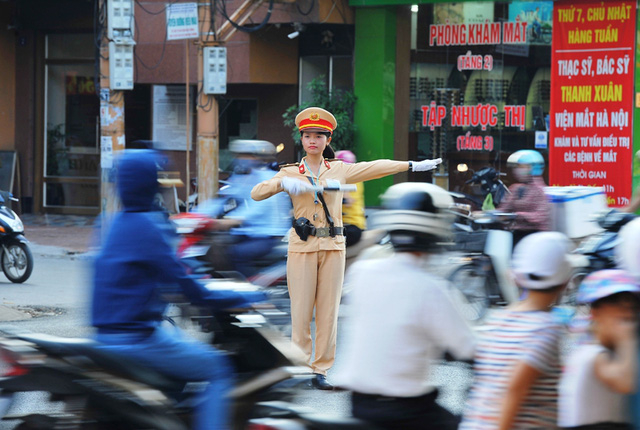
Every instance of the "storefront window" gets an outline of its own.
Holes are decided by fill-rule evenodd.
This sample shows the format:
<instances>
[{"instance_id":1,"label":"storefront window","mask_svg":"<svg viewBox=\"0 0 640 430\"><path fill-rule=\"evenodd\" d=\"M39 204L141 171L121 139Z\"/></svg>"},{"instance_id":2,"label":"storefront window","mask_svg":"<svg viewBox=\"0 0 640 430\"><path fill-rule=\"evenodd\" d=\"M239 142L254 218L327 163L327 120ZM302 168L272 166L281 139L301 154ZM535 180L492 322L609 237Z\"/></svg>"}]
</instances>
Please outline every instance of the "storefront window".
<instances>
[{"instance_id":1,"label":"storefront window","mask_svg":"<svg viewBox=\"0 0 640 430\"><path fill-rule=\"evenodd\" d=\"M99 200L98 178L99 160L97 141L97 118L99 114L98 99L96 95L94 60L91 56L93 46L91 36L58 34L47 36L46 81L46 107L45 116L46 126L44 180L44 207L71 207L98 208Z\"/></svg>"},{"instance_id":2,"label":"storefront window","mask_svg":"<svg viewBox=\"0 0 640 430\"><path fill-rule=\"evenodd\" d=\"M553 1L498 1L494 2L472 2L426 5L413 8L412 43L410 87L410 151L425 158L443 157L443 165L436 174L436 181L450 190L480 195L479 190L470 189L465 183L476 170L489 166L506 173L506 158L514 151L525 148L538 149L546 158L550 103L551 41Z\"/></svg>"},{"instance_id":3,"label":"storefront window","mask_svg":"<svg viewBox=\"0 0 640 430\"><path fill-rule=\"evenodd\" d=\"M310 82L316 79L322 79L327 87L332 91L339 90L344 92L352 90L353 86L353 68L352 64L353 58L349 55L342 56L308 56L300 58L300 103L310 102L313 97L311 91L308 86Z\"/></svg>"}]
</instances>

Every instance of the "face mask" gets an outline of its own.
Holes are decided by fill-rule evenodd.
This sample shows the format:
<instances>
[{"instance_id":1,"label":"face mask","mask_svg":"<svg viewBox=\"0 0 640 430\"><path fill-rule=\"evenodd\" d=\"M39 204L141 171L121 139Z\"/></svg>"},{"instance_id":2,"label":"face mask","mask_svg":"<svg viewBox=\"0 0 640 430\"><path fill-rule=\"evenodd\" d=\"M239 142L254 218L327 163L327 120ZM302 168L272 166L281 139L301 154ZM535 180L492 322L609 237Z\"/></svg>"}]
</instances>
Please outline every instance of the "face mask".
<instances>
[{"instance_id":1,"label":"face mask","mask_svg":"<svg viewBox=\"0 0 640 430\"><path fill-rule=\"evenodd\" d=\"M517 167L513 169L514 176L519 180L524 180L529 178L530 176L530 171L531 169L527 167Z\"/></svg>"}]
</instances>

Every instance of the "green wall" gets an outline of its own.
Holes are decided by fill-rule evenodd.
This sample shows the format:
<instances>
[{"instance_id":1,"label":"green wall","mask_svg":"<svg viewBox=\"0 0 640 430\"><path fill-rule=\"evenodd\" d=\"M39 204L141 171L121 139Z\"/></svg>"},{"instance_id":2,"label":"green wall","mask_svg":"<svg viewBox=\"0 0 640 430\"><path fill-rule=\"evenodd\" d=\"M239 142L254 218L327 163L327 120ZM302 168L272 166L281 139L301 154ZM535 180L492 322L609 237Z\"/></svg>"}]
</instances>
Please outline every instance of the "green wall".
<instances>
[{"instance_id":1,"label":"green wall","mask_svg":"<svg viewBox=\"0 0 640 430\"><path fill-rule=\"evenodd\" d=\"M395 7L381 7L379 8L357 8L355 29L355 69L354 90L357 100L355 107L354 118L357 128L355 139L358 161L366 161L378 159L392 159L394 150L395 79L396 61L396 16ZM391 176L377 180L367 182L365 186L365 201L367 206L379 205L379 197L393 182Z\"/></svg>"}]
</instances>

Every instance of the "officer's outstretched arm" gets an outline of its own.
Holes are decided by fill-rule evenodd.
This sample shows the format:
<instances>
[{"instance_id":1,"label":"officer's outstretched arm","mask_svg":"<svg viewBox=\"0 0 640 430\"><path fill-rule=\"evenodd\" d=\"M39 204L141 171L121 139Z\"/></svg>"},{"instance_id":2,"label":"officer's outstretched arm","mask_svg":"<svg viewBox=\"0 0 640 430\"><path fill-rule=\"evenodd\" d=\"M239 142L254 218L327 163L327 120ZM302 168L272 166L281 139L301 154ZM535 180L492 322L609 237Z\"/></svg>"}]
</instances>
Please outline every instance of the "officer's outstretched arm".
<instances>
[{"instance_id":1,"label":"officer's outstretched arm","mask_svg":"<svg viewBox=\"0 0 640 430\"><path fill-rule=\"evenodd\" d=\"M253 187L251 193L251 197L253 200L260 201L270 197L280 192L284 191L282 184L282 180L285 176L282 170L281 170L272 178L259 183Z\"/></svg>"},{"instance_id":2,"label":"officer's outstretched arm","mask_svg":"<svg viewBox=\"0 0 640 430\"><path fill-rule=\"evenodd\" d=\"M346 182L351 184L380 178L390 175L406 171L409 169L409 163L406 161L382 160L374 160L376 161L360 162L353 164L344 164L344 168L346 169Z\"/></svg>"}]
</instances>

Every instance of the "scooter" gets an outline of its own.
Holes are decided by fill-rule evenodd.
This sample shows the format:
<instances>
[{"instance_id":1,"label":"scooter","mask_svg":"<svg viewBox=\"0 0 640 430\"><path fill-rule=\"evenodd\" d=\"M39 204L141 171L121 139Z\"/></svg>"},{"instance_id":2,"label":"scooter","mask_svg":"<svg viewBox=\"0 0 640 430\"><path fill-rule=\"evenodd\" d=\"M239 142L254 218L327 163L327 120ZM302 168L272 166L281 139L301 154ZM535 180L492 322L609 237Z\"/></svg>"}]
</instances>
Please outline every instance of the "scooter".
<instances>
[{"instance_id":1,"label":"scooter","mask_svg":"<svg viewBox=\"0 0 640 430\"><path fill-rule=\"evenodd\" d=\"M573 252L571 256L574 268L572 276L566 288L562 298L562 303L571 306L575 305L575 297L580 283L587 275L597 270L610 269L617 267L617 263L615 257L615 248L619 241L619 232L622 227L637 217L635 214L623 212L616 209L610 209L595 216L594 220L603 230L602 232L592 235L582 242Z\"/></svg>"},{"instance_id":2,"label":"scooter","mask_svg":"<svg viewBox=\"0 0 640 430\"><path fill-rule=\"evenodd\" d=\"M262 402L258 404L258 412L261 417L252 419L249 422L248 430L381 430L373 424L355 418L347 417L336 417L319 414L311 409L288 403L287 402Z\"/></svg>"},{"instance_id":3,"label":"scooter","mask_svg":"<svg viewBox=\"0 0 640 430\"><path fill-rule=\"evenodd\" d=\"M233 244L234 237L226 232L229 228L239 225L241 221L223 218L230 213L240 204L233 199L222 197L220 201L211 204L218 208L215 213L222 213L217 218L211 217L211 212L206 207L193 213L172 217L173 222L177 225L177 231L183 238L178 249L178 257L193 273L216 278L234 278L245 279L243 275L235 271L226 251L227 247ZM288 236L284 235L281 243L274 247L270 252L251 262L255 268L254 275L246 280L252 283L265 287L286 285L286 261ZM328 181L327 186L315 186L317 192L337 192L354 191L357 186L349 184L341 184L336 181ZM367 233L362 241L362 245L356 248L360 250L378 240L379 233ZM357 251L347 252L347 258L352 259L357 255Z\"/></svg>"},{"instance_id":4,"label":"scooter","mask_svg":"<svg viewBox=\"0 0 640 430\"><path fill-rule=\"evenodd\" d=\"M98 343L89 339L60 338L36 333L26 333L4 328L0 344L0 352L9 369L0 380L0 412L3 420L21 420L20 429L58 428L73 429L147 429L180 430L189 428L194 404L193 394L203 389L202 383L188 383L171 379L128 358L100 349ZM229 310L216 312L203 307L195 319L203 333L213 333L210 342L217 348L228 353L236 371L237 384L229 394L232 401L233 429L244 429L251 418L263 416L256 404L266 401L286 401L292 397L297 386L310 383L311 374L301 353L269 323L269 313L276 312L272 309L254 310ZM52 400L64 402L64 412L37 414L11 414L11 405L20 398L16 393L42 390L50 394ZM247 283L212 280L206 283L207 288L254 291L259 288Z\"/></svg>"},{"instance_id":5,"label":"scooter","mask_svg":"<svg viewBox=\"0 0 640 430\"><path fill-rule=\"evenodd\" d=\"M479 185L482 195L482 200L474 195L463 193L449 192L459 203L466 203L471 205L473 210L490 210L495 209L509 192L509 190L499 177L506 174L497 171L491 167L486 167L473 173L472 177L464 183L470 185ZM465 172L469 169L464 163L457 166L458 171Z\"/></svg>"},{"instance_id":6,"label":"scooter","mask_svg":"<svg viewBox=\"0 0 640 430\"><path fill-rule=\"evenodd\" d=\"M454 227L455 240L449 250L457 251L458 267L450 274L448 278L455 290L460 293L461 313L471 321L480 320L486 313L489 307L493 305L503 305L515 302L519 295L518 288L508 274L508 267L511 257L513 245L513 234L508 230L515 219L516 214L491 211L485 213L479 218L473 218L470 213L462 213L456 210L456 215L467 221L465 223L455 222Z\"/></svg>"},{"instance_id":7,"label":"scooter","mask_svg":"<svg viewBox=\"0 0 640 430\"><path fill-rule=\"evenodd\" d=\"M32 272L34 264L32 253L28 245L28 241L24 235L24 225L18 216L6 203L10 201L19 201L9 193L4 191L0 191L0 264L5 275L12 283L23 283L29 278Z\"/></svg>"}]
</instances>

